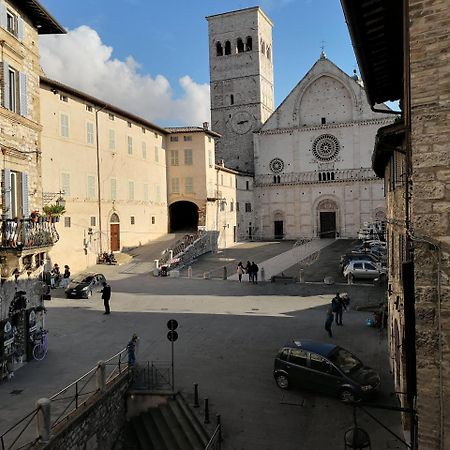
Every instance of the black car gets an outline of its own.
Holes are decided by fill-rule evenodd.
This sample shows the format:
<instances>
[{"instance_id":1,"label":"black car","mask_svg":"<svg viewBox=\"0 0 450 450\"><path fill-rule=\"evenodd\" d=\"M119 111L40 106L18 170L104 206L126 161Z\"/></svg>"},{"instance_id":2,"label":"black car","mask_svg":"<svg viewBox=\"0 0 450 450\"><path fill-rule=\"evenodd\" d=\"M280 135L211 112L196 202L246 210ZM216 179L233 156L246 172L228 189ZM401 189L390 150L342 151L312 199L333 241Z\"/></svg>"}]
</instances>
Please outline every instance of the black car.
<instances>
[{"instance_id":1,"label":"black car","mask_svg":"<svg viewBox=\"0 0 450 450\"><path fill-rule=\"evenodd\" d=\"M306 340L295 340L280 349L275 359L273 374L277 384L280 388L285 389L295 386L337 396L341 401L350 402L369 397L379 389L380 377L374 370L364 365L357 357L347 350L337 345Z\"/></svg>"},{"instance_id":2,"label":"black car","mask_svg":"<svg viewBox=\"0 0 450 450\"><path fill-rule=\"evenodd\" d=\"M66 298L89 298L95 290L102 288L102 283L107 281L106 280L103 274L95 273L81 273L71 280L68 286L65 290Z\"/></svg>"}]
</instances>

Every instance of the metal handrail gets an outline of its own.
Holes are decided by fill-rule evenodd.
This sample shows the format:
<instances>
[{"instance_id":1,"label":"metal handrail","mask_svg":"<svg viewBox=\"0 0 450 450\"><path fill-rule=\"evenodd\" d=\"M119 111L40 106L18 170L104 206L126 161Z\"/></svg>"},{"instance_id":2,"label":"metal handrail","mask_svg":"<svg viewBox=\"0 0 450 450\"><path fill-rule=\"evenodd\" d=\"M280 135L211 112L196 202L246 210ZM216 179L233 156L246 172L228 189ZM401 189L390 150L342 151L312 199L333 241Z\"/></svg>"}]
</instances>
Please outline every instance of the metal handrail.
<instances>
[{"instance_id":1,"label":"metal handrail","mask_svg":"<svg viewBox=\"0 0 450 450\"><path fill-rule=\"evenodd\" d=\"M221 445L220 441L221 429L221 424L218 424L216 427L214 432L206 447L205 446L205 450L209 450L216 449L220 450ZM217 447L215 446L218 445Z\"/></svg>"},{"instance_id":2,"label":"metal handrail","mask_svg":"<svg viewBox=\"0 0 450 450\"><path fill-rule=\"evenodd\" d=\"M8 450L13 448L13 446L18 440L22 435L26 429L27 429L31 422L37 414L38 412L38 408L37 408L29 413L18 422L6 430L0 437L0 441L2 446L2 450ZM7 434L15 428L19 426L22 422L26 421L29 418L28 422L26 424L19 433L9 447L5 447L5 439L4 439ZM33 440L28 443L23 445L28 445L34 442L36 440Z\"/></svg>"}]
</instances>

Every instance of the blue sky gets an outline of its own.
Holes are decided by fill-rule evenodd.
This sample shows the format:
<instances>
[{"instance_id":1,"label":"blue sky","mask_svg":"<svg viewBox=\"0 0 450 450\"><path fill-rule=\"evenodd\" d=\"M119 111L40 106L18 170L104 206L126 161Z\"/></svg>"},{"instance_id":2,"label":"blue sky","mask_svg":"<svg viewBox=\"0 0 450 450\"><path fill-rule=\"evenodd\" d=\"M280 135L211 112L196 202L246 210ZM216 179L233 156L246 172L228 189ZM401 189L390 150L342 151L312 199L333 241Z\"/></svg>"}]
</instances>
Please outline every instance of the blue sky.
<instances>
[{"instance_id":1,"label":"blue sky","mask_svg":"<svg viewBox=\"0 0 450 450\"><path fill-rule=\"evenodd\" d=\"M356 66L356 62L339 0L263 0L259 2L236 0L202 0L154 2L147 0L84 0L80 1L42 0L40 1L60 23L71 31L71 35L41 40L44 69L48 75L126 108L162 125L187 123L190 118L200 122L204 112L209 82L207 23L205 16L257 5L261 6L274 23L273 36L273 53L275 80L275 101L278 106L319 57L323 40L327 57L350 75ZM137 92L128 100L117 93L117 84L121 79L130 90L132 84L145 84L147 90ZM101 81L100 73L110 72L112 67L115 80ZM158 108L165 101L171 101L166 108ZM146 104L140 104L141 97L148 97ZM203 112L192 116L192 108ZM88 80L88 75L98 80L94 83ZM100 60L107 66L91 63ZM84 77L76 74L83 68ZM71 46L67 43L71 38L75 43ZM152 93L147 96L146 92L156 92L154 97ZM65 39L65 45L58 42ZM102 56L97 59L96 52Z\"/></svg>"}]
</instances>

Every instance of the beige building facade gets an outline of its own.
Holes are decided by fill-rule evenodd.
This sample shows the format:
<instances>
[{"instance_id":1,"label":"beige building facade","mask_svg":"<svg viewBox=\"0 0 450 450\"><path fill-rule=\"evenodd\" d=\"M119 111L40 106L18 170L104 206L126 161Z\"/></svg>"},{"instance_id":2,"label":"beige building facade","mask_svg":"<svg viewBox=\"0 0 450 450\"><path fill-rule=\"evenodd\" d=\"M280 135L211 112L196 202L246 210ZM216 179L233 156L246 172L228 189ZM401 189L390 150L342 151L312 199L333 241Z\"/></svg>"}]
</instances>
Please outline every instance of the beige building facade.
<instances>
[{"instance_id":1,"label":"beige building facade","mask_svg":"<svg viewBox=\"0 0 450 450\"><path fill-rule=\"evenodd\" d=\"M166 150L166 130L120 109L52 80L41 78L41 101L43 161L43 190L50 204L53 198L62 194L66 202L66 211L57 225L60 241L50 253L50 259L60 265L68 264L74 272L96 263L98 255L103 252L116 252L128 247L134 247L152 241L167 233Z\"/></svg>"}]
</instances>

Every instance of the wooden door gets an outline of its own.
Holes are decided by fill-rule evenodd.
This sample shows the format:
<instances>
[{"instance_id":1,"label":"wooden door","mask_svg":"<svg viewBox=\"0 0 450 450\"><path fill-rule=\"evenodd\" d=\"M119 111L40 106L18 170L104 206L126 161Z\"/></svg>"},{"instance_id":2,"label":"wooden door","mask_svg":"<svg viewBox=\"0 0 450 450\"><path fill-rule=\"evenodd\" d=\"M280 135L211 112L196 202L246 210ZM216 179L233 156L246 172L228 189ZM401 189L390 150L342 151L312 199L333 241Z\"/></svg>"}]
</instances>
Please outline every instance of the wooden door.
<instances>
[{"instance_id":1,"label":"wooden door","mask_svg":"<svg viewBox=\"0 0 450 450\"><path fill-rule=\"evenodd\" d=\"M116 251L120 251L120 224L110 224L110 244L111 250L112 252Z\"/></svg>"}]
</instances>

